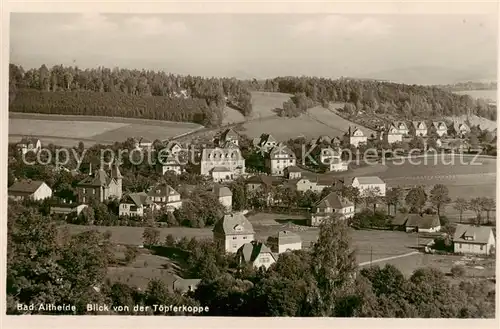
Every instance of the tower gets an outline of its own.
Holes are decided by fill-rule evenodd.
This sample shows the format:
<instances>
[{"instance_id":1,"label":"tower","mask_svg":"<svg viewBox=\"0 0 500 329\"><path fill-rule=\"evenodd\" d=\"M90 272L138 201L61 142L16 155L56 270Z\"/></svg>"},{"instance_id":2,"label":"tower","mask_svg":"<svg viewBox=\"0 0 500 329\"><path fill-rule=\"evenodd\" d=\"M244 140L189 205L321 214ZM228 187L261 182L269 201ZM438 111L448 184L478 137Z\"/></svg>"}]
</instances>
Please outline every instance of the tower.
<instances>
[{"instance_id":1,"label":"tower","mask_svg":"<svg viewBox=\"0 0 500 329\"><path fill-rule=\"evenodd\" d=\"M121 173L119 169L119 166L116 162L112 164L111 171L111 177L115 180L117 187L116 191L115 192L116 196L120 199L122 196L122 177Z\"/></svg>"}]
</instances>

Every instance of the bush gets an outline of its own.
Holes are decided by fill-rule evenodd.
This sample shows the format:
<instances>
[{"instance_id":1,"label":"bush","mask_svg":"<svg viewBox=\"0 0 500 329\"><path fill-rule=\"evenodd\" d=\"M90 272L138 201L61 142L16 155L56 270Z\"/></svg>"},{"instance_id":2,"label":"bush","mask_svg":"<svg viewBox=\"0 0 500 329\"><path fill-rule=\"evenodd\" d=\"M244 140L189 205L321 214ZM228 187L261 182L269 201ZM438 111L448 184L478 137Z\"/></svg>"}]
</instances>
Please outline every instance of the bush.
<instances>
[{"instance_id":1,"label":"bush","mask_svg":"<svg viewBox=\"0 0 500 329\"><path fill-rule=\"evenodd\" d=\"M166 247L174 247L176 244L176 240L173 236L172 234L168 234L165 239L165 243L164 243Z\"/></svg>"},{"instance_id":2,"label":"bush","mask_svg":"<svg viewBox=\"0 0 500 329\"><path fill-rule=\"evenodd\" d=\"M127 265L131 263L136 259L139 252L137 247L133 246L126 246L125 257L125 261Z\"/></svg>"},{"instance_id":3,"label":"bush","mask_svg":"<svg viewBox=\"0 0 500 329\"><path fill-rule=\"evenodd\" d=\"M460 265L456 265L451 268L451 275L456 278L458 277L462 277L465 275L466 271L465 272L465 267Z\"/></svg>"}]
</instances>

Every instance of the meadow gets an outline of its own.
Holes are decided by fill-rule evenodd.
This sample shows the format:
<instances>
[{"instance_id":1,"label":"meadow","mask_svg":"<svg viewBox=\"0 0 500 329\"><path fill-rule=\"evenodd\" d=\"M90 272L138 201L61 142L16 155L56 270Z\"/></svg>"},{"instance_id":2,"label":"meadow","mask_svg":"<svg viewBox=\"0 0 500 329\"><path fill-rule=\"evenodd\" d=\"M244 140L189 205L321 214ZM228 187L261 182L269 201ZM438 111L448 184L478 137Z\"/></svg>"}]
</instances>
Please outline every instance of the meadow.
<instances>
[{"instance_id":1,"label":"meadow","mask_svg":"<svg viewBox=\"0 0 500 329\"><path fill-rule=\"evenodd\" d=\"M276 108L282 108L284 102L290 99L292 95L290 94L274 92L268 92L254 91L250 93L252 97L253 114L253 118L262 118L277 115L275 111Z\"/></svg>"},{"instance_id":2,"label":"meadow","mask_svg":"<svg viewBox=\"0 0 500 329\"><path fill-rule=\"evenodd\" d=\"M83 141L87 147L96 143L109 144L119 141L124 141L130 137L145 138L152 141L156 139L163 140L196 130L203 126L192 123L186 123L154 120L150 120L123 118L112 118L85 116L72 116L14 113L9 113L9 142L18 142L23 136L31 136L40 138L43 144L53 143L58 145L71 147L76 145L79 141Z\"/></svg>"}]
</instances>

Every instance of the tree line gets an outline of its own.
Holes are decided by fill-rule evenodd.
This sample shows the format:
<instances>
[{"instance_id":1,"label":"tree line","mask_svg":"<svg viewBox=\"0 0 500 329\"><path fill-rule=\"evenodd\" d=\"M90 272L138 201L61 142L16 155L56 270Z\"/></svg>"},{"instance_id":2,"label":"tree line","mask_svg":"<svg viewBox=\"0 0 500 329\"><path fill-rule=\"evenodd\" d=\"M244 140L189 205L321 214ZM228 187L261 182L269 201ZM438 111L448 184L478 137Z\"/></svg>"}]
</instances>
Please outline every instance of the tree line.
<instances>
[{"instance_id":1,"label":"tree line","mask_svg":"<svg viewBox=\"0 0 500 329\"><path fill-rule=\"evenodd\" d=\"M278 77L273 79L261 80L255 80L251 82L250 88L261 91L292 93L290 94L304 93L309 98L319 104L325 104L329 102L343 102L348 103L357 111L385 115L390 114L400 118L419 118L423 119L430 118L441 118L445 116L455 116L470 113L496 121L496 106L490 106L483 100L475 100L467 95L458 95L434 86L407 85L395 83L345 78L335 79L312 77Z\"/></svg>"},{"instance_id":2,"label":"tree line","mask_svg":"<svg viewBox=\"0 0 500 329\"><path fill-rule=\"evenodd\" d=\"M30 69L26 71L20 66L10 63L9 70L10 111L56 114L78 114L148 118L158 120L189 121L199 123L213 122L220 125L224 106L228 102L237 106L244 115L250 115L252 111L251 96L245 82L230 78L207 78L196 76L183 76L148 70L111 69L102 67L82 70L77 67L54 66L50 69L44 64L38 69ZM210 119L203 120L203 116Z\"/></svg>"}]
</instances>

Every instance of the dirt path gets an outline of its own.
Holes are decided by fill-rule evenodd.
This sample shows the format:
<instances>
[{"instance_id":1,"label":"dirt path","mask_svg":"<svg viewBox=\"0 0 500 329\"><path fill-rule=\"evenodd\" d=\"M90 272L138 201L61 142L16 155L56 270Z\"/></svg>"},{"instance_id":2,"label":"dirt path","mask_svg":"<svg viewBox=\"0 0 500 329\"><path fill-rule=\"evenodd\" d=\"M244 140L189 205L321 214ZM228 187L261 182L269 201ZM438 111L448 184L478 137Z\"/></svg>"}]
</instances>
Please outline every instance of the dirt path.
<instances>
[{"instance_id":1,"label":"dirt path","mask_svg":"<svg viewBox=\"0 0 500 329\"><path fill-rule=\"evenodd\" d=\"M409 253L396 256L389 257L377 259L375 260L359 263L358 266L363 266L381 262L389 260L391 260L406 257L418 254L420 253L418 251L414 251Z\"/></svg>"}]
</instances>

